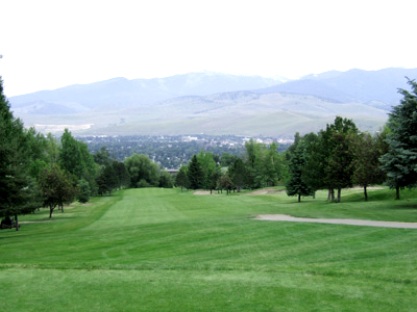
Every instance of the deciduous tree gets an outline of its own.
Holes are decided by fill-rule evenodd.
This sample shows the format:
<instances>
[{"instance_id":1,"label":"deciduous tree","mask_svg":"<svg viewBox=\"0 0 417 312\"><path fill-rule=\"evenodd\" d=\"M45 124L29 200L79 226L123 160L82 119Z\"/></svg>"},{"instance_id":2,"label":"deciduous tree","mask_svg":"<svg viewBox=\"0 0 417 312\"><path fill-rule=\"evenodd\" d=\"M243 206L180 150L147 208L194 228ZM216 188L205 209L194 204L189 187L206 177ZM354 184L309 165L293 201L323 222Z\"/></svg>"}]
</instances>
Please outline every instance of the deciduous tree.
<instances>
[{"instance_id":1,"label":"deciduous tree","mask_svg":"<svg viewBox=\"0 0 417 312\"><path fill-rule=\"evenodd\" d=\"M363 134L352 137L350 143L350 147L354 157L352 163L353 171L353 175L352 177L353 183L363 187L365 201L368 201L368 196L367 187L376 184L382 183L385 177L384 173L381 169L378 159L380 158L381 154L379 139L377 136L372 136L368 133L363 133Z\"/></svg>"},{"instance_id":2,"label":"deciduous tree","mask_svg":"<svg viewBox=\"0 0 417 312\"><path fill-rule=\"evenodd\" d=\"M335 189L337 190L337 202L341 202L341 192L342 188L351 187L352 185L353 165L352 167L353 156L352 152L349 148L349 138L358 134L358 129L352 120L337 116L333 124L327 126L324 134L325 138L325 143L323 147L326 148L329 153L327 158L325 172L326 182L328 185L330 190Z\"/></svg>"},{"instance_id":3,"label":"deciduous tree","mask_svg":"<svg viewBox=\"0 0 417 312\"><path fill-rule=\"evenodd\" d=\"M59 158L60 162L59 162L62 169L71 174L74 184L77 184L79 180L83 179L89 183L89 186L92 193L96 193L96 186L95 182L96 174L96 168L93 156L89 153L87 145L84 143L76 140L68 129L66 129L61 137L61 148Z\"/></svg>"},{"instance_id":4,"label":"deciduous tree","mask_svg":"<svg viewBox=\"0 0 417 312\"><path fill-rule=\"evenodd\" d=\"M44 206L49 208L50 213L48 218L51 218L54 211L56 207L63 207L65 203L70 203L74 198L75 194L75 190L71 179L68 174L57 165L52 165L51 167L44 169L40 176L39 183L41 191L43 198L43 202Z\"/></svg>"},{"instance_id":5,"label":"deciduous tree","mask_svg":"<svg viewBox=\"0 0 417 312\"><path fill-rule=\"evenodd\" d=\"M131 187L157 186L158 186L159 182L159 169L158 165L151 161L148 156L140 154L134 154L125 160L125 165L130 177L130 183Z\"/></svg>"}]
</instances>

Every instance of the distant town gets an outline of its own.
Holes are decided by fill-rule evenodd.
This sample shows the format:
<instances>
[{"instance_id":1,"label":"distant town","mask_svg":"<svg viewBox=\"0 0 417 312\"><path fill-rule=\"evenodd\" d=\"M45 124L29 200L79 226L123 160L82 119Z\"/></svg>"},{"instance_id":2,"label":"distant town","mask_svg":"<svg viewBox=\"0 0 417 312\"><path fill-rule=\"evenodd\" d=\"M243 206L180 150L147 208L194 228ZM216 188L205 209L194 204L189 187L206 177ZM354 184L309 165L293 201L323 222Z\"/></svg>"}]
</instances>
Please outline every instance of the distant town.
<instances>
[{"instance_id":1,"label":"distant town","mask_svg":"<svg viewBox=\"0 0 417 312\"><path fill-rule=\"evenodd\" d=\"M261 137L253 138L242 136L225 135L219 136L214 136L202 134L195 135L153 136L142 135L134 136L109 136L105 135L97 136L80 136L76 138L81 141L85 142L88 146L91 153L95 153L101 149L106 148L110 155L117 160L121 161L135 153L147 155L151 159L166 169L178 169L180 166L188 163L193 155L203 151L210 152L216 155L230 154L242 156L245 149L245 143L251 139L268 145L274 142L279 143L279 151L284 151L292 142L292 140L268 137Z\"/></svg>"}]
</instances>

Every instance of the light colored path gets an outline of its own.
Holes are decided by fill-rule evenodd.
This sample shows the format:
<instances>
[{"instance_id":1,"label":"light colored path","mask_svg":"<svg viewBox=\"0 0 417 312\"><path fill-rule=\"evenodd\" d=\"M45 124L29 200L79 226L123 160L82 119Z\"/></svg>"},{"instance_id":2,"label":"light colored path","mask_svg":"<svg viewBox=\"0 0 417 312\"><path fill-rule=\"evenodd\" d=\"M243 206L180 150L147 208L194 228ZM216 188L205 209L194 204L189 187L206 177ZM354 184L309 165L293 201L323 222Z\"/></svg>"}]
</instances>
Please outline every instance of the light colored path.
<instances>
[{"instance_id":1,"label":"light colored path","mask_svg":"<svg viewBox=\"0 0 417 312\"><path fill-rule=\"evenodd\" d=\"M417 229L417 223L407 222L378 221L367 220L349 219L338 219L306 218L292 217L292 216L281 214L267 214L263 215L258 215L255 220L270 221L277 221L298 222L315 223L338 224L346 225L365 226L379 227L392 228Z\"/></svg>"}]
</instances>

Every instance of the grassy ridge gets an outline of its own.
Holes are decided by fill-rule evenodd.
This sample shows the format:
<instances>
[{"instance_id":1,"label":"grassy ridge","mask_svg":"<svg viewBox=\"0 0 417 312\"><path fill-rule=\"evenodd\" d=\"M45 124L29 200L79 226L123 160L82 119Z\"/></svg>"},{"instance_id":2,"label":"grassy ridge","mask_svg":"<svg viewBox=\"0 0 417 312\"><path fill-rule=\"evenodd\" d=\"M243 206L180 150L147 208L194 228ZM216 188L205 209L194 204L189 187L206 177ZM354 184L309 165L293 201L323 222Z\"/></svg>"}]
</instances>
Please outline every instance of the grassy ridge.
<instances>
[{"instance_id":1,"label":"grassy ridge","mask_svg":"<svg viewBox=\"0 0 417 312\"><path fill-rule=\"evenodd\" d=\"M340 204L324 203L325 193L319 193L315 200L309 198L299 205L282 192L256 196L251 194L199 196L176 190L141 189L125 191L111 197L97 199L89 206L76 205L62 214L57 213L52 221L47 220L47 211L24 217L28 223L24 224L20 232L0 231L1 252L0 263L0 292L3 296L2 311L288 311L411 311L416 308L417 268L415 259L417 231L413 230L298 223L254 221L253 216L259 213L285 213L297 216L320 217L337 217L405 221L417 221L415 193L410 191L404 192L402 201L382 200L393 196L385 190L373 190L370 194L371 202L363 203L359 189L345 192L344 202Z\"/></svg>"}]
</instances>

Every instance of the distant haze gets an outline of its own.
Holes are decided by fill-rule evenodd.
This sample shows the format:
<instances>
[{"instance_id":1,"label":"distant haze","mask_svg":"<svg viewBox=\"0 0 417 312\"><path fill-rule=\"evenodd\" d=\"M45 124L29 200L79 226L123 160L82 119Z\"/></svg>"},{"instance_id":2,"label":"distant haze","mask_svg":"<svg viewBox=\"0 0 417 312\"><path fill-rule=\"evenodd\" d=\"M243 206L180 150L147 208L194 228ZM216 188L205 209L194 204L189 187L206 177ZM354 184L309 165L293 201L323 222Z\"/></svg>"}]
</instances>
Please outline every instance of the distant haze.
<instances>
[{"instance_id":1,"label":"distant haze","mask_svg":"<svg viewBox=\"0 0 417 312\"><path fill-rule=\"evenodd\" d=\"M220 0L175 0L134 1L130 0L83 1L79 0L41 0L35 1L21 0L16 1L2 1L1 8L0 30L1 46L0 74L4 80L5 92L8 97L44 90L50 90L77 83L82 84L105 80L115 77L125 77L129 79L166 77L193 72L210 71L238 75L295 78L332 70L344 71L355 68L366 70L377 70L390 67L417 68L416 49L411 43L416 34L411 22L415 20L415 0L386 0L374 1L352 0L301 0L285 1L263 0L254 1Z\"/></svg>"},{"instance_id":2,"label":"distant haze","mask_svg":"<svg viewBox=\"0 0 417 312\"><path fill-rule=\"evenodd\" d=\"M115 134L119 135L136 134L147 134L158 135L202 133L209 134L227 134L257 136L274 136L284 138L292 137L296 131L303 133L318 130L334 120L336 115L353 119L362 130L377 131L382 127L392 106L398 104L401 99L397 88L407 88L407 81L405 77L417 77L417 69L404 70L392 68L378 71L353 70L345 72L334 71L285 82L259 77L239 76L208 73L196 73L157 79L134 79L116 78L90 84L70 86L51 91L43 91L10 98L14 113L24 121L27 126L34 126L41 131L61 132L65 127L80 134Z\"/></svg>"}]
</instances>

